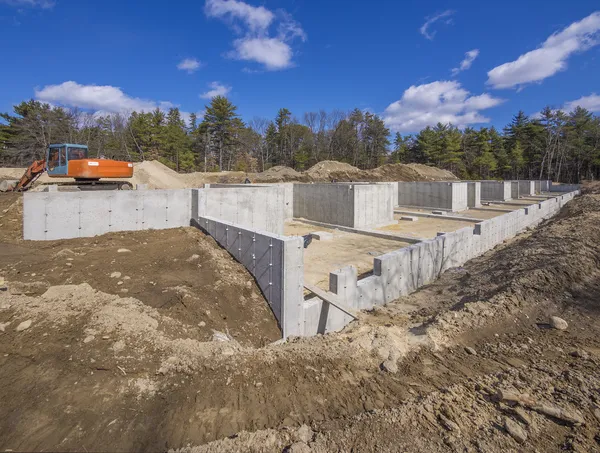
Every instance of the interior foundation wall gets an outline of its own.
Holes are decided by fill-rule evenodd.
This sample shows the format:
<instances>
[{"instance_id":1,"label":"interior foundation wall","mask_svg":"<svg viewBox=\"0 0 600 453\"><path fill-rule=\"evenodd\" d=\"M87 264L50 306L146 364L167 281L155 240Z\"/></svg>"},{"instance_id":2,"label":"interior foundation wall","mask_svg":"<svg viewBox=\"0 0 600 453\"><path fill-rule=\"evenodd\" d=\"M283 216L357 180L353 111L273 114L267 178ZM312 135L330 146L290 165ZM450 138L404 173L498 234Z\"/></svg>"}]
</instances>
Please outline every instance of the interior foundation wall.
<instances>
[{"instance_id":1,"label":"interior foundation wall","mask_svg":"<svg viewBox=\"0 0 600 453\"><path fill-rule=\"evenodd\" d=\"M335 225L346 226L354 228L368 228L393 222L393 205L394 201L392 184L373 184L334 183L330 184L293 184L294 217Z\"/></svg>"},{"instance_id":2,"label":"interior foundation wall","mask_svg":"<svg viewBox=\"0 0 600 453\"><path fill-rule=\"evenodd\" d=\"M564 192L564 193L581 190L580 189L580 184L559 184L551 183L549 192Z\"/></svg>"},{"instance_id":3,"label":"interior foundation wall","mask_svg":"<svg viewBox=\"0 0 600 453\"><path fill-rule=\"evenodd\" d=\"M293 219L293 187L294 183L259 183L257 184L206 184L205 187L208 188L236 188L269 187L278 187L283 189L284 201L284 206L285 220L288 221Z\"/></svg>"},{"instance_id":4,"label":"interior foundation wall","mask_svg":"<svg viewBox=\"0 0 600 453\"><path fill-rule=\"evenodd\" d=\"M514 199L518 199L520 196L520 185L519 181L512 181L510 182L511 186L511 198Z\"/></svg>"},{"instance_id":5,"label":"interior foundation wall","mask_svg":"<svg viewBox=\"0 0 600 453\"><path fill-rule=\"evenodd\" d=\"M467 209L468 205L468 187L466 182L398 182L398 205L436 209L441 209L456 212Z\"/></svg>"},{"instance_id":6,"label":"interior foundation wall","mask_svg":"<svg viewBox=\"0 0 600 453\"><path fill-rule=\"evenodd\" d=\"M265 231L276 234L283 234L286 215L285 210L285 188L276 186L229 185L223 188L215 188L212 184L210 188L200 189L192 189L192 217L206 216L234 223L243 227Z\"/></svg>"},{"instance_id":7,"label":"interior foundation wall","mask_svg":"<svg viewBox=\"0 0 600 453\"><path fill-rule=\"evenodd\" d=\"M468 208L476 208L481 207L481 182L467 182L468 198L467 204Z\"/></svg>"},{"instance_id":8,"label":"interior foundation wall","mask_svg":"<svg viewBox=\"0 0 600 453\"><path fill-rule=\"evenodd\" d=\"M531 196L536 194L536 190L535 186L536 181L530 180L520 180L519 182L518 180L520 195L523 196Z\"/></svg>"},{"instance_id":9,"label":"interior foundation wall","mask_svg":"<svg viewBox=\"0 0 600 453\"><path fill-rule=\"evenodd\" d=\"M481 181L481 199L487 201L507 201L511 199L512 187L511 181Z\"/></svg>"}]
</instances>

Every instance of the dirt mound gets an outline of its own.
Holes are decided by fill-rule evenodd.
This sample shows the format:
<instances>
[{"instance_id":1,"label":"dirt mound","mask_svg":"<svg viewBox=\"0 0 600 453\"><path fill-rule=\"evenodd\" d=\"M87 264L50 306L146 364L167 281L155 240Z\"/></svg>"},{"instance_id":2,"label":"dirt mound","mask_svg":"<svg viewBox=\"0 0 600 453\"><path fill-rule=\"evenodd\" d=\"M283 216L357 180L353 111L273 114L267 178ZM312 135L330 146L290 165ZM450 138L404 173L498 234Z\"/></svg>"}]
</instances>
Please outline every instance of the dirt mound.
<instances>
[{"instance_id":1,"label":"dirt mound","mask_svg":"<svg viewBox=\"0 0 600 453\"><path fill-rule=\"evenodd\" d=\"M600 181L583 181L581 188L582 193L585 194L600 194Z\"/></svg>"},{"instance_id":2,"label":"dirt mound","mask_svg":"<svg viewBox=\"0 0 600 453\"><path fill-rule=\"evenodd\" d=\"M248 271L210 238L194 228L113 233L91 238L37 242L20 240L20 221L11 222L9 216L18 220L22 206L18 199L9 204L14 197L1 196L0 206L8 205L9 212L0 214L0 223L6 223L7 228L0 228L0 274L8 283L9 290L40 296L47 288L58 285L87 283L97 290L117 296L134 297L174 319L180 321L185 327L197 332L197 338L208 340L212 335L212 329L228 332L242 344L262 345L280 339L280 332L272 312ZM18 225L16 232L12 225Z\"/></svg>"},{"instance_id":3,"label":"dirt mound","mask_svg":"<svg viewBox=\"0 0 600 453\"><path fill-rule=\"evenodd\" d=\"M306 182L309 178L305 175L289 167L283 166L275 166L263 172L250 176L251 181L260 183L263 182Z\"/></svg>"},{"instance_id":4,"label":"dirt mound","mask_svg":"<svg viewBox=\"0 0 600 453\"><path fill-rule=\"evenodd\" d=\"M387 164L369 171L370 179L374 181L432 181L459 180L456 176L450 172L438 168L420 164Z\"/></svg>"},{"instance_id":5,"label":"dirt mound","mask_svg":"<svg viewBox=\"0 0 600 453\"><path fill-rule=\"evenodd\" d=\"M146 161L134 164L134 177L129 181L133 184L147 184L149 189L173 189L186 188L186 184L181 175L158 161L153 160L151 161Z\"/></svg>"},{"instance_id":6,"label":"dirt mound","mask_svg":"<svg viewBox=\"0 0 600 453\"><path fill-rule=\"evenodd\" d=\"M347 182L348 181L358 181L363 180L366 176L366 172L346 163L334 161L321 161L306 171L305 174L315 181L330 181L335 180Z\"/></svg>"}]
</instances>

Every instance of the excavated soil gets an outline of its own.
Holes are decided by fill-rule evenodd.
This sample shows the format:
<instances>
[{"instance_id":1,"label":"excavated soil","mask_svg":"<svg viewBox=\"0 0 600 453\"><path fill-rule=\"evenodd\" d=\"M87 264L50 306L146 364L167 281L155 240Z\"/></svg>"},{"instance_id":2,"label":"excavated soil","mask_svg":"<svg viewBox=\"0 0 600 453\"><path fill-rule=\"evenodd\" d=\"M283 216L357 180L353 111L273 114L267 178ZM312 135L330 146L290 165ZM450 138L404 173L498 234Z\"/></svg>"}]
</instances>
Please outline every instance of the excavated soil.
<instances>
[{"instance_id":1,"label":"excavated soil","mask_svg":"<svg viewBox=\"0 0 600 453\"><path fill-rule=\"evenodd\" d=\"M7 224L0 229L0 276L6 280L10 292L14 294L41 295L52 286L87 283L96 290L121 297L132 297L178 321L185 327L193 330L197 339L210 340L214 330L228 333L241 343L259 346L280 339L280 332L273 314L250 274L213 240L194 228L113 233L91 238L50 241L21 241L22 215L22 197L18 194L0 194L0 224Z\"/></svg>"},{"instance_id":2,"label":"excavated soil","mask_svg":"<svg viewBox=\"0 0 600 453\"><path fill-rule=\"evenodd\" d=\"M206 342L196 336L182 320L133 298L96 291L87 284L51 287L42 295L11 294L11 290L0 292L0 397L4 408L0 417L0 448L13 450L116 451L180 449L197 452L267 452L394 451L421 452L600 451L600 195L585 195L569 203L558 217L461 267L444 273L438 281L416 293L366 314L339 333L256 348L233 340ZM558 316L569 324L565 330L550 327L549 316Z\"/></svg>"}]
</instances>

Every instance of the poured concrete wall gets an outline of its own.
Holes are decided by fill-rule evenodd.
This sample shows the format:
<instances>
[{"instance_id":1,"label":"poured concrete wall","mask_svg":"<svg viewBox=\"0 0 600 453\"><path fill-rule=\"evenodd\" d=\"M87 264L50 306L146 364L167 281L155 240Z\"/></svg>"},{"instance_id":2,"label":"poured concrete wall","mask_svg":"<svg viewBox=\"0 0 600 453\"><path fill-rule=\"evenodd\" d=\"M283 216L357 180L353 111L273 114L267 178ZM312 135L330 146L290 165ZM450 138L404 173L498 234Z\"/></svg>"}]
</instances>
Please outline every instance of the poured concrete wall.
<instances>
[{"instance_id":1,"label":"poured concrete wall","mask_svg":"<svg viewBox=\"0 0 600 453\"><path fill-rule=\"evenodd\" d=\"M447 210L455 212L466 210L468 206L468 187L466 182L398 182L398 206L407 206Z\"/></svg>"},{"instance_id":2,"label":"poured concrete wall","mask_svg":"<svg viewBox=\"0 0 600 453\"><path fill-rule=\"evenodd\" d=\"M288 221L293 219L293 183L268 183L246 184L222 184L218 183L216 184L206 184L205 187L208 188L232 188L275 187L279 187L283 189L284 199L284 204L285 220Z\"/></svg>"},{"instance_id":3,"label":"poured concrete wall","mask_svg":"<svg viewBox=\"0 0 600 453\"><path fill-rule=\"evenodd\" d=\"M536 181L530 180L520 180L519 183L519 187L520 195L523 196L531 196L536 194Z\"/></svg>"},{"instance_id":4,"label":"poured concrete wall","mask_svg":"<svg viewBox=\"0 0 600 453\"><path fill-rule=\"evenodd\" d=\"M481 199L488 201L507 201L511 199L512 185L510 181L481 181Z\"/></svg>"},{"instance_id":5,"label":"poured concrete wall","mask_svg":"<svg viewBox=\"0 0 600 453\"><path fill-rule=\"evenodd\" d=\"M393 184L370 184L334 183L332 184L293 184L294 217L335 225L346 226L356 228L367 228L393 222Z\"/></svg>"},{"instance_id":6,"label":"poured concrete wall","mask_svg":"<svg viewBox=\"0 0 600 453\"><path fill-rule=\"evenodd\" d=\"M511 187L511 198L514 199L518 199L520 196L520 190L519 181L510 181Z\"/></svg>"},{"instance_id":7,"label":"poured concrete wall","mask_svg":"<svg viewBox=\"0 0 600 453\"><path fill-rule=\"evenodd\" d=\"M367 228L379 225L389 224L394 221L394 184L382 183L381 184L359 185L354 185L354 228Z\"/></svg>"},{"instance_id":8,"label":"poured concrete wall","mask_svg":"<svg viewBox=\"0 0 600 453\"><path fill-rule=\"evenodd\" d=\"M481 182L468 182L467 185L468 197L467 204L468 208L476 208L481 207Z\"/></svg>"},{"instance_id":9,"label":"poured concrete wall","mask_svg":"<svg viewBox=\"0 0 600 453\"><path fill-rule=\"evenodd\" d=\"M25 192L23 198L23 237L27 240L48 240L95 236L110 232L173 228L185 226L189 226L191 215L191 194L189 189L179 189L175 190L107 191L72 192Z\"/></svg>"},{"instance_id":10,"label":"poured concrete wall","mask_svg":"<svg viewBox=\"0 0 600 453\"><path fill-rule=\"evenodd\" d=\"M407 295L436 280L442 272L453 267L461 266L469 260L482 254L527 228L534 227L544 220L554 216L564 205L575 197L579 192L575 191L478 223L475 228L467 227L448 233L444 233L433 239L424 241L374 258L373 274L356 282L356 276L344 268L331 274L336 277L341 273L343 277L344 286L342 294L337 293L341 302L350 307L358 309L371 309L375 306L386 304L402 296ZM305 319L305 334L323 333L340 329L343 321L342 312L333 310L331 323L322 310L325 304L319 305L319 300L315 298L305 302L304 306L307 315Z\"/></svg>"},{"instance_id":11,"label":"poured concrete wall","mask_svg":"<svg viewBox=\"0 0 600 453\"><path fill-rule=\"evenodd\" d=\"M549 192L552 184L553 183L549 180L543 180L541 181L540 190L542 192Z\"/></svg>"},{"instance_id":12,"label":"poured concrete wall","mask_svg":"<svg viewBox=\"0 0 600 453\"><path fill-rule=\"evenodd\" d=\"M581 185L579 184L559 184L551 183L549 192L562 192L566 193L580 190Z\"/></svg>"},{"instance_id":13,"label":"poured concrete wall","mask_svg":"<svg viewBox=\"0 0 600 453\"><path fill-rule=\"evenodd\" d=\"M268 302L281 328L284 339L291 335L304 335L303 258L303 239L299 237L286 237L259 230L244 228L229 222L223 221L210 217L201 217L197 220L197 226L211 236L252 274Z\"/></svg>"},{"instance_id":14,"label":"poured concrete wall","mask_svg":"<svg viewBox=\"0 0 600 453\"><path fill-rule=\"evenodd\" d=\"M202 189L192 189L192 211L191 216L195 219L201 216L207 216L234 223L243 227L265 231L277 234L283 234L285 221L285 191L284 187L272 186L232 185L225 188L215 188L212 184L210 188Z\"/></svg>"}]
</instances>

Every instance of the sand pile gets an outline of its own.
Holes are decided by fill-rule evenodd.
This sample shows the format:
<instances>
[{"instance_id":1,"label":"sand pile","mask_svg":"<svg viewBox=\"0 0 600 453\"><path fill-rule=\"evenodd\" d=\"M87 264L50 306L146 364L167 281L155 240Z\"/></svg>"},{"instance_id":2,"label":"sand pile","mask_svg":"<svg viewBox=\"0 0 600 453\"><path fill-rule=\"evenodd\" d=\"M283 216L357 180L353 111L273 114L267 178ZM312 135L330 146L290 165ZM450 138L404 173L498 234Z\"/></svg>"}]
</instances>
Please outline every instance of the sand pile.
<instances>
[{"instance_id":1,"label":"sand pile","mask_svg":"<svg viewBox=\"0 0 600 453\"><path fill-rule=\"evenodd\" d=\"M129 180L133 185L140 184L147 184L149 189L170 189L187 188L186 184L181 175L158 161L154 160L134 164L134 176Z\"/></svg>"}]
</instances>

